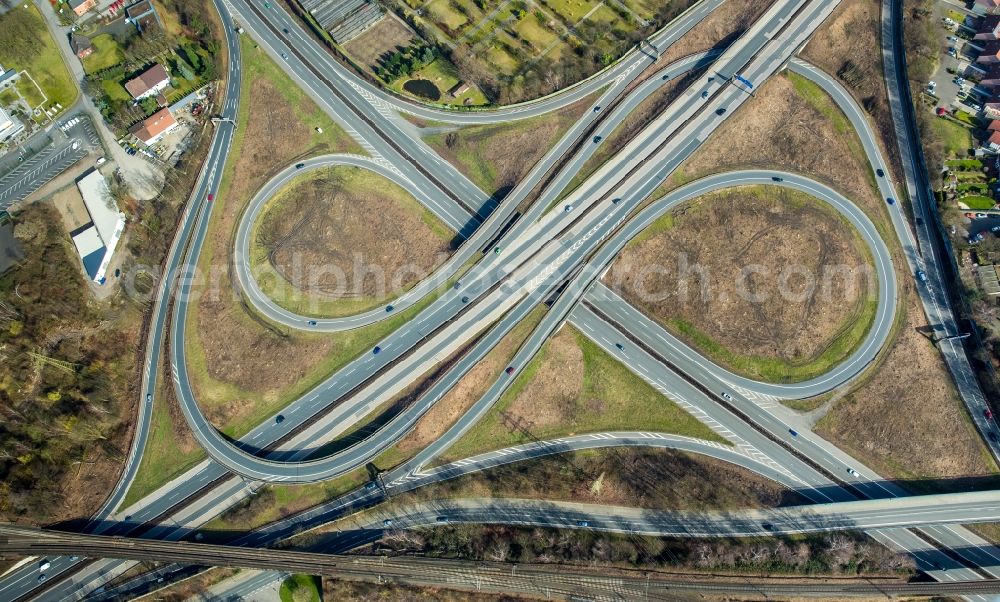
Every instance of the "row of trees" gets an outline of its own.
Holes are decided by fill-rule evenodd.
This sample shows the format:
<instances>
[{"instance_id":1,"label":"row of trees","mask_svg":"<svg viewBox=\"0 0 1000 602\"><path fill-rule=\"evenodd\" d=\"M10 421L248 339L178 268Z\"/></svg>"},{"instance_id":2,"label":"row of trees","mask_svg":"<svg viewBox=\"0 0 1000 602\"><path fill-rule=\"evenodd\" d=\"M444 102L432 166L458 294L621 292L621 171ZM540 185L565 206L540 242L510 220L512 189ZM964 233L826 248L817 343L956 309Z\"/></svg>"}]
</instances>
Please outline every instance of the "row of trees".
<instances>
[{"instance_id":1,"label":"row of trees","mask_svg":"<svg viewBox=\"0 0 1000 602\"><path fill-rule=\"evenodd\" d=\"M0 295L9 311L0 322L0 347L3 351L3 369L0 373L0 484L0 511L8 517L42 518L58 506L62 497L62 480L79 463L92 463L99 455L121 456L121 451L108 443L122 426L118 400L125 394L128 369L135 360L135 347L110 325L109 319L89 305L87 287L69 250L60 219L50 205L34 204L17 217L15 232L26 250L26 261L0 277Z\"/></svg>"},{"instance_id":2,"label":"row of trees","mask_svg":"<svg viewBox=\"0 0 1000 602\"><path fill-rule=\"evenodd\" d=\"M379 60L380 66L376 69L376 73L385 83L390 83L402 77L409 75L434 61L440 54L437 45L431 45L419 40L406 47L397 47L395 51L383 55Z\"/></svg>"}]
</instances>

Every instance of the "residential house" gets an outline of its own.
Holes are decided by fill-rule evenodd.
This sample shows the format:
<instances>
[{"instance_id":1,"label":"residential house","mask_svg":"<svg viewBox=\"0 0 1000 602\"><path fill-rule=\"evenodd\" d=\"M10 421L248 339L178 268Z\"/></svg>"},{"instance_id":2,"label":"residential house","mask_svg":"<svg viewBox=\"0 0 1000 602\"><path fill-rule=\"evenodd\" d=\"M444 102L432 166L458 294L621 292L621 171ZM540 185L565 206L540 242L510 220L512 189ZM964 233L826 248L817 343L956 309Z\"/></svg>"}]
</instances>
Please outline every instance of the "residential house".
<instances>
[{"instance_id":1,"label":"residential house","mask_svg":"<svg viewBox=\"0 0 1000 602\"><path fill-rule=\"evenodd\" d=\"M139 100L146 97L155 95L165 89L169 84L169 76L166 70L161 64L157 63L152 67L148 69L137 77L125 83L125 88L134 99Z\"/></svg>"},{"instance_id":2,"label":"residential house","mask_svg":"<svg viewBox=\"0 0 1000 602\"><path fill-rule=\"evenodd\" d=\"M973 38L976 41L994 41L1000 39L1000 15L987 15L981 22L977 32Z\"/></svg>"},{"instance_id":3,"label":"residential house","mask_svg":"<svg viewBox=\"0 0 1000 602\"><path fill-rule=\"evenodd\" d=\"M993 131L987 140L983 145L991 151L996 152L1000 152L1000 131Z\"/></svg>"},{"instance_id":4,"label":"residential house","mask_svg":"<svg viewBox=\"0 0 1000 602\"><path fill-rule=\"evenodd\" d=\"M459 81L458 83L449 90L449 94L454 98L455 98L468 91L470 88L469 84L463 81Z\"/></svg>"},{"instance_id":5,"label":"residential house","mask_svg":"<svg viewBox=\"0 0 1000 602\"><path fill-rule=\"evenodd\" d=\"M129 129L130 133L147 145L153 145L167 134L179 125L168 108L163 108L141 122L136 124Z\"/></svg>"},{"instance_id":6,"label":"residential house","mask_svg":"<svg viewBox=\"0 0 1000 602\"><path fill-rule=\"evenodd\" d=\"M135 26L140 34L153 27L162 27L162 23L155 9L149 0L142 0L124 9L126 18Z\"/></svg>"},{"instance_id":7,"label":"residential house","mask_svg":"<svg viewBox=\"0 0 1000 602\"><path fill-rule=\"evenodd\" d=\"M988 68L981 70L983 74L978 85L980 87L993 92L996 92L998 87L1000 87L1000 65L993 65Z\"/></svg>"},{"instance_id":8,"label":"residential house","mask_svg":"<svg viewBox=\"0 0 1000 602\"><path fill-rule=\"evenodd\" d=\"M973 12L980 15L987 15L1000 14L1000 0L976 0L972 8Z\"/></svg>"},{"instance_id":9,"label":"residential house","mask_svg":"<svg viewBox=\"0 0 1000 602\"><path fill-rule=\"evenodd\" d=\"M71 48L78 58L82 59L92 54L94 50L91 41L88 37L76 34L72 34L70 40Z\"/></svg>"},{"instance_id":10,"label":"residential house","mask_svg":"<svg viewBox=\"0 0 1000 602\"><path fill-rule=\"evenodd\" d=\"M992 40L994 41L989 41L982 45L983 49L976 61L977 64L982 67L1000 64L1000 40Z\"/></svg>"},{"instance_id":11,"label":"residential house","mask_svg":"<svg viewBox=\"0 0 1000 602\"><path fill-rule=\"evenodd\" d=\"M97 0L66 0L69 6L77 16L82 16L97 5Z\"/></svg>"}]
</instances>

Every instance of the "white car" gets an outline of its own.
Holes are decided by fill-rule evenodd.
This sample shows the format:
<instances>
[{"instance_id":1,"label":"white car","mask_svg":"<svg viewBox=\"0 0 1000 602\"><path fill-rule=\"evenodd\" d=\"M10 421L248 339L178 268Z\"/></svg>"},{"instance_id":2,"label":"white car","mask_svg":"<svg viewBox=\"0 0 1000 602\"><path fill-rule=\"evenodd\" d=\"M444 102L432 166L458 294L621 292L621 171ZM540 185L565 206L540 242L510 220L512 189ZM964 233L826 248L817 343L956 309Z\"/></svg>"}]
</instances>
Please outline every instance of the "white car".
<instances>
[{"instance_id":1,"label":"white car","mask_svg":"<svg viewBox=\"0 0 1000 602\"><path fill-rule=\"evenodd\" d=\"M721 395L725 400L729 401L733 401L733 397L728 393L726 392L722 392Z\"/></svg>"},{"instance_id":2,"label":"white car","mask_svg":"<svg viewBox=\"0 0 1000 602\"><path fill-rule=\"evenodd\" d=\"M848 468L848 473L852 476L858 478L861 476L857 471L852 468Z\"/></svg>"}]
</instances>

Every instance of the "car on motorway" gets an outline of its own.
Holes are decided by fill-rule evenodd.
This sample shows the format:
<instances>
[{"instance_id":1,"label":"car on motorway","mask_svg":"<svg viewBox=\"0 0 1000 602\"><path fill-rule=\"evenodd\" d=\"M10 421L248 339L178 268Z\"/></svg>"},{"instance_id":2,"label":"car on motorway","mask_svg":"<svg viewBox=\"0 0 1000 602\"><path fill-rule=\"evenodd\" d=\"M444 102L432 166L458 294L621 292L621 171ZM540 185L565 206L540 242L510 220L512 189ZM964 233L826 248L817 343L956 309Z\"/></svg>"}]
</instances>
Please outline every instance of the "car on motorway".
<instances>
[{"instance_id":1,"label":"car on motorway","mask_svg":"<svg viewBox=\"0 0 1000 602\"><path fill-rule=\"evenodd\" d=\"M442 523L446 523L449 522L449 518L446 516L440 516L436 517L436 522Z\"/></svg>"},{"instance_id":2,"label":"car on motorway","mask_svg":"<svg viewBox=\"0 0 1000 602\"><path fill-rule=\"evenodd\" d=\"M616 343L615 345L618 350L624 350L623 344L621 343Z\"/></svg>"},{"instance_id":3,"label":"car on motorway","mask_svg":"<svg viewBox=\"0 0 1000 602\"><path fill-rule=\"evenodd\" d=\"M46 581L47 579L47 575L43 574L40 574L38 577L37 581L38 583L42 583Z\"/></svg>"},{"instance_id":4,"label":"car on motorway","mask_svg":"<svg viewBox=\"0 0 1000 602\"><path fill-rule=\"evenodd\" d=\"M622 199L620 198L616 198L612 199L612 201L613 204L617 204L621 202Z\"/></svg>"},{"instance_id":5,"label":"car on motorway","mask_svg":"<svg viewBox=\"0 0 1000 602\"><path fill-rule=\"evenodd\" d=\"M283 59L287 60L288 58L287 54L283 52L281 54L282 59Z\"/></svg>"},{"instance_id":6,"label":"car on motorway","mask_svg":"<svg viewBox=\"0 0 1000 602\"><path fill-rule=\"evenodd\" d=\"M852 476L858 478L861 476L857 471L852 468L848 467L847 472Z\"/></svg>"},{"instance_id":7,"label":"car on motorway","mask_svg":"<svg viewBox=\"0 0 1000 602\"><path fill-rule=\"evenodd\" d=\"M593 142L596 143L598 143L602 140L602 136L598 135L595 135L593 138Z\"/></svg>"},{"instance_id":8,"label":"car on motorway","mask_svg":"<svg viewBox=\"0 0 1000 602\"><path fill-rule=\"evenodd\" d=\"M275 424L281 424L284 420L285 419L283 415L280 414L275 417Z\"/></svg>"},{"instance_id":9,"label":"car on motorway","mask_svg":"<svg viewBox=\"0 0 1000 602\"><path fill-rule=\"evenodd\" d=\"M776 176L772 176L772 181L777 182L782 182L783 180L783 178Z\"/></svg>"},{"instance_id":10,"label":"car on motorway","mask_svg":"<svg viewBox=\"0 0 1000 602\"><path fill-rule=\"evenodd\" d=\"M876 171L877 176L880 177L880 178L885 176L885 172L881 168L877 168Z\"/></svg>"},{"instance_id":11,"label":"car on motorway","mask_svg":"<svg viewBox=\"0 0 1000 602\"><path fill-rule=\"evenodd\" d=\"M984 417L988 420L990 420L994 417L990 408L986 408L983 412Z\"/></svg>"},{"instance_id":12,"label":"car on motorway","mask_svg":"<svg viewBox=\"0 0 1000 602\"><path fill-rule=\"evenodd\" d=\"M589 527L589 521L583 520L578 520L576 524L577 524L578 527L584 528Z\"/></svg>"},{"instance_id":13,"label":"car on motorway","mask_svg":"<svg viewBox=\"0 0 1000 602\"><path fill-rule=\"evenodd\" d=\"M716 110L716 114L719 116L721 116L726 113L726 108L720 108Z\"/></svg>"},{"instance_id":14,"label":"car on motorway","mask_svg":"<svg viewBox=\"0 0 1000 602\"><path fill-rule=\"evenodd\" d=\"M501 247L497 246L493 249L494 254L499 255L501 252Z\"/></svg>"},{"instance_id":15,"label":"car on motorway","mask_svg":"<svg viewBox=\"0 0 1000 602\"><path fill-rule=\"evenodd\" d=\"M152 402L153 396L151 393L147 393L146 400L147 404Z\"/></svg>"},{"instance_id":16,"label":"car on motorway","mask_svg":"<svg viewBox=\"0 0 1000 602\"><path fill-rule=\"evenodd\" d=\"M733 397L728 393L724 391L722 393L721 391L721 395L725 400L729 401L733 401Z\"/></svg>"},{"instance_id":17,"label":"car on motorway","mask_svg":"<svg viewBox=\"0 0 1000 602\"><path fill-rule=\"evenodd\" d=\"M214 195L212 194L208 194L207 197L207 201L211 202L212 201L214 200Z\"/></svg>"},{"instance_id":18,"label":"car on motorway","mask_svg":"<svg viewBox=\"0 0 1000 602\"><path fill-rule=\"evenodd\" d=\"M464 303L468 303L469 299L469 297L467 296L463 296L461 299L461 301L464 305Z\"/></svg>"},{"instance_id":19,"label":"car on motorway","mask_svg":"<svg viewBox=\"0 0 1000 602\"><path fill-rule=\"evenodd\" d=\"M887 197L886 200L889 205L894 205L895 203L895 199L891 197Z\"/></svg>"},{"instance_id":20,"label":"car on motorway","mask_svg":"<svg viewBox=\"0 0 1000 602\"><path fill-rule=\"evenodd\" d=\"M572 204L566 204L564 208L564 211L567 212L571 212L573 208Z\"/></svg>"},{"instance_id":21,"label":"car on motorway","mask_svg":"<svg viewBox=\"0 0 1000 602\"><path fill-rule=\"evenodd\" d=\"M514 370L514 366L510 366L505 369L505 373L508 375L509 375L513 374Z\"/></svg>"},{"instance_id":22,"label":"car on motorway","mask_svg":"<svg viewBox=\"0 0 1000 602\"><path fill-rule=\"evenodd\" d=\"M305 167L305 164L303 163L299 163L295 165L296 169L301 169Z\"/></svg>"},{"instance_id":23,"label":"car on motorway","mask_svg":"<svg viewBox=\"0 0 1000 602\"><path fill-rule=\"evenodd\" d=\"M317 321L315 320L309 320L308 323L309 326L315 326L317 325Z\"/></svg>"},{"instance_id":24,"label":"car on motorway","mask_svg":"<svg viewBox=\"0 0 1000 602\"><path fill-rule=\"evenodd\" d=\"M772 524L767 522L763 522L761 525L762 529L770 531L774 529Z\"/></svg>"},{"instance_id":25,"label":"car on motorway","mask_svg":"<svg viewBox=\"0 0 1000 602\"><path fill-rule=\"evenodd\" d=\"M601 110L601 106L597 105L599 106L595 106L594 111L596 113L600 111Z\"/></svg>"},{"instance_id":26,"label":"car on motorway","mask_svg":"<svg viewBox=\"0 0 1000 602\"><path fill-rule=\"evenodd\" d=\"M385 309L386 313L390 313L394 310L394 306L390 304L388 305L387 305Z\"/></svg>"},{"instance_id":27,"label":"car on motorway","mask_svg":"<svg viewBox=\"0 0 1000 602\"><path fill-rule=\"evenodd\" d=\"M373 355L376 355L380 353L381 351L381 347L379 346L375 346L373 349Z\"/></svg>"},{"instance_id":28,"label":"car on motorway","mask_svg":"<svg viewBox=\"0 0 1000 602\"><path fill-rule=\"evenodd\" d=\"M709 94L708 90L706 90L702 92L701 96L703 99L707 99L709 95Z\"/></svg>"},{"instance_id":29,"label":"car on motorway","mask_svg":"<svg viewBox=\"0 0 1000 602\"><path fill-rule=\"evenodd\" d=\"M46 559L42 559L39 564L39 568L38 566L40 572L44 572L50 568L50 562Z\"/></svg>"},{"instance_id":30,"label":"car on motorway","mask_svg":"<svg viewBox=\"0 0 1000 602\"><path fill-rule=\"evenodd\" d=\"M390 519L385 519L382 524L384 525L382 526L388 527L392 525L393 523L394 522Z\"/></svg>"},{"instance_id":31,"label":"car on motorway","mask_svg":"<svg viewBox=\"0 0 1000 602\"><path fill-rule=\"evenodd\" d=\"M374 481L369 481L371 482L366 483L365 488L367 490L371 490L376 488L378 484Z\"/></svg>"},{"instance_id":32,"label":"car on motorway","mask_svg":"<svg viewBox=\"0 0 1000 602\"><path fill-rule=\"evenodd\" d=\"M925 284L928 280L928 278L926 274L923 270L917 270L915 274L917 279L921 282Z\"/></svg>"},{"instance_id":33,"label":"car on motorway","mask_svg":"<svg viewBox=\"0 0 1000 602\"><path fill-rule=\"evenodd\" d=\"M290 33L288 29L287 28L283 28L283 33L288 34Z\"/></svg>"},{"instance_id":34,"label":"car on motorway","mask_svg":"<svg viewBox=\"0 0 1000 602\"><path fill-rule=\"evenodd\" d=\"M794 431L796 430L790 428L788 431L793 437L797 437L798 435L797 431Z\"/></svg>"}]
</instances>

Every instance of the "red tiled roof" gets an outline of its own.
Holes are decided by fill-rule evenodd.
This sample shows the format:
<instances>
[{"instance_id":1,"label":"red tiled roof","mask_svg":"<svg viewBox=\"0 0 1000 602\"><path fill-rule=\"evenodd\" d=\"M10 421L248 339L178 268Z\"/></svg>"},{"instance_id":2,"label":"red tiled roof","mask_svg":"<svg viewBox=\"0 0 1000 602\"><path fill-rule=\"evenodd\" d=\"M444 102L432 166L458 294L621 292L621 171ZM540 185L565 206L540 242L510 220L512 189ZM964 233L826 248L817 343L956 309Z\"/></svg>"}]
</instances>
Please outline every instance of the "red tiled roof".
<instances>
[{"instance_id":1,"label":"red tiled roof","mask_svg":"<svg viewBox=\"0 0 1000 602\"><path fill-rule=\"evenodd\" d=\"M164 108L134 126L128 131L146 143L170 127L176 124L176 121L168 108Z\"/></svg>"}]
</instances>

